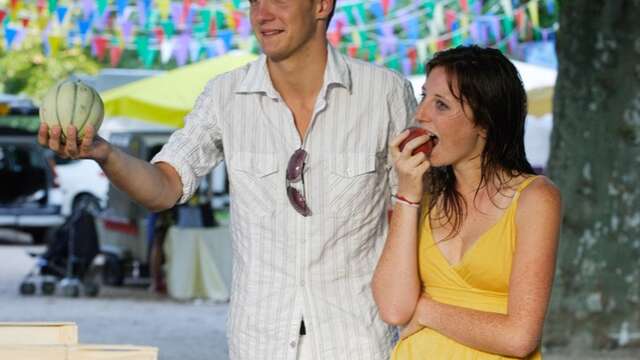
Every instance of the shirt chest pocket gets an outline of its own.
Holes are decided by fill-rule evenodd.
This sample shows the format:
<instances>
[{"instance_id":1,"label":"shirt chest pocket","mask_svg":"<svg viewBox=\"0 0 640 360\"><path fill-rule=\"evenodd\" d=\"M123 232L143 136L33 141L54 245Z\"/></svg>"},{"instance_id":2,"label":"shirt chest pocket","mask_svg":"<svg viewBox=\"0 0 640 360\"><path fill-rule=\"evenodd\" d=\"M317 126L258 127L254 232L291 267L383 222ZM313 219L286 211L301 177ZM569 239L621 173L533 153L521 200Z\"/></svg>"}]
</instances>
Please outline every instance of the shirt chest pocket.
<instances>
[{"instance_id":1,"label":"shirt chest pocket","mask_svg":"<svg viewBox=\"0 0 640 360\"><path fill-rule=\"evenodd\" d=\"M228 162L231 193L231 205L237 210L250 216L262 216L272 214L276 209L284 194L284 177L280 175L276 154L264 154L243 152L233 154Z\"/></svg>"},{"instance_id":2,"label":"shirt chest pocket","mask_svg":"<svg viewBox=\"0 0 640 360\"><path fill-rule=\"evenodd\" d=\"M335 155L328 165L330 170L329 174L327 211L331 214L338 216L350 216L367 213L377 198L376 194L380 185L380 175L378 169L379 165L375 154L363 153L364 154L343 154Z\"/></svg>"}]
</instances>

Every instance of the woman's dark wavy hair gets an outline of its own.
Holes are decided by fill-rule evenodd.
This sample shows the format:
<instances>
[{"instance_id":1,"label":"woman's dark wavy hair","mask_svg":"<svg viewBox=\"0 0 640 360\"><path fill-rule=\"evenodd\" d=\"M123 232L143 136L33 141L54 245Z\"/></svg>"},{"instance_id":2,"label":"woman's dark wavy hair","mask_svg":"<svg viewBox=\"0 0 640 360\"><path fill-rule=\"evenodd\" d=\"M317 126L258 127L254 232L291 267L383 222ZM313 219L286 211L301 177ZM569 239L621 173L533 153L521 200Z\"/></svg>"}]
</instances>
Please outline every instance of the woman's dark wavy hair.
<instances>
[{"instance_id":1,"label":"woman's dark wavy hair","mask_svg":"<svg viewBox=\"0 0 640 360\"><path fill-rule=\"evenodd\" d=\"M450 91L461 105L467 104L472 112L471 117L476 125L486 131L486 144L481 156L481 180L475 193L489 184L495 182L503 186L510 178L525 174L535 174L526 157L524 145L524 130L527 111L527 99L523 84L515 67L499 50L472 45L459 47L439 52L426 64L427 77L433 69L440 67L445 70ZM459 232L467 205L461 195L456 189L456 180L452 166L433 167L425 176L425 189L430 193L429 212L440 202L442 209L441 215L452 225L452 231L446 238L454 236Z\"/></svg>"}]
</instances>

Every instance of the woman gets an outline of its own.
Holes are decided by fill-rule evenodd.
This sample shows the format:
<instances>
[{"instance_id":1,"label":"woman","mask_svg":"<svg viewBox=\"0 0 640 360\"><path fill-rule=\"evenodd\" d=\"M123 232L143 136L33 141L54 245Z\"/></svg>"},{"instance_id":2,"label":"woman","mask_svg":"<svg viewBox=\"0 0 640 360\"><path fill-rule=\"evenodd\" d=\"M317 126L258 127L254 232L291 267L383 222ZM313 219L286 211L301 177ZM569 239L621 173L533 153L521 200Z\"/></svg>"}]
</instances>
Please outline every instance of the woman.
<instances>
[{"instance_id":1,"label":"woman","mask_svg":"<svg viewBox=\"0 0 640 360\"><path fill-rule=\"evenodd\" d=\"M523 139L526 110L526 95L517 71L511 62L497 50L469 46L439 52L427 65L427 78L415 119L429 134L410 140L402 150L398 147L409 134L405 131L389 143L398 178L398 189L389 234L373 280L373 293L383 319L391 324L404 326L391 358L398 360L433 359L495 359L514 358L541 359L539 344L553 278L561 215L561 202L559 190L545 177L535 175L525 156ZM419 152L412 156L412 150L430 140L435 145L429 156Z\"/></svg>"}]
</instances>

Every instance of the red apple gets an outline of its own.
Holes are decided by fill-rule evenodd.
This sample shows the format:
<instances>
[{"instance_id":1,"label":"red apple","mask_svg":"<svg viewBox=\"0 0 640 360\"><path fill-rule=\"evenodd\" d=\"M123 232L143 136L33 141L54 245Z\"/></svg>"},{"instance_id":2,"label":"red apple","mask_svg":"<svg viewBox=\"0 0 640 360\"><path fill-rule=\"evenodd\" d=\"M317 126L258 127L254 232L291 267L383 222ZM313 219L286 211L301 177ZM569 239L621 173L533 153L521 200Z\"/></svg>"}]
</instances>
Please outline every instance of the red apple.
<instances>
[{"instance_id":1,"label":"red apple","mask_svg":"<svg viewBox=\"0 0 640 360\"><path fill-rule=\"evenodd\" d=\"M406 139L402 141L402 142L399 146L400 151L402 151L404 147L408 142L417 137L424 135L429 135L430 133L426 130L422 128L418 127L410 127L406 129L410 131ZM431 138L424 143L419 146L413 150L412 155L414 155L419 152L423 152L428 158L434 146L434 140Z\"/></svg>"}]
</instances>

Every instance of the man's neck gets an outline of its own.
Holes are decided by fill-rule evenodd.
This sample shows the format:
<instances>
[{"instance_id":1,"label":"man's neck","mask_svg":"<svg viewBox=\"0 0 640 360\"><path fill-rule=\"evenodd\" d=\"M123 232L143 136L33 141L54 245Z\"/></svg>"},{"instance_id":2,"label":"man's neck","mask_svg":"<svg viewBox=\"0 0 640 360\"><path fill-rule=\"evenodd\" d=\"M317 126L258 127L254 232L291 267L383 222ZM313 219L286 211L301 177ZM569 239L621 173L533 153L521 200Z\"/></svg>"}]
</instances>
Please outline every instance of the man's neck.
<instances>
[{"instance_id":1,"label":"man's neck","mask_svg":"<svg viewBox=\"0 0 640 360\"><path fill-rule=\"evenodd\" d=\"M275 88L285 100L292 97L303 99L315 98L323 84L325 70L327 65L328 58L327 41L317 41L295 55L290 57L285 60L276 62L268 59L267 64L272 82Z\"/></svg>"}]
</instances>

